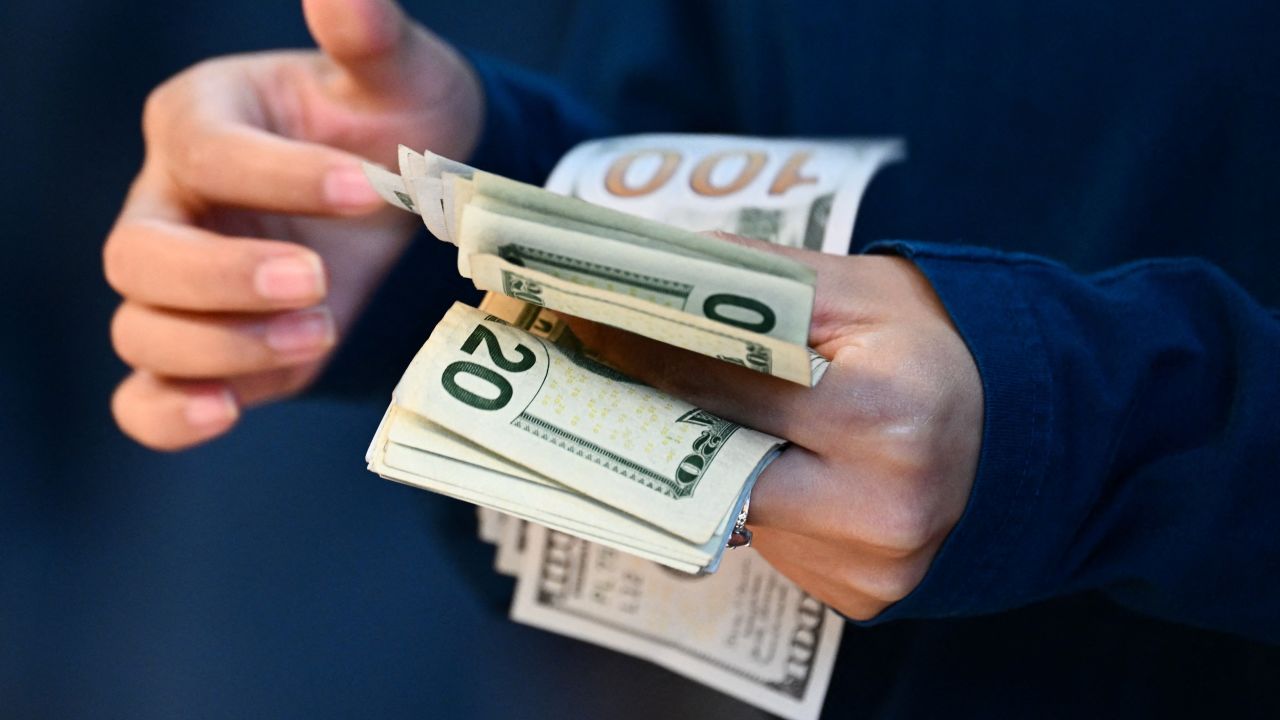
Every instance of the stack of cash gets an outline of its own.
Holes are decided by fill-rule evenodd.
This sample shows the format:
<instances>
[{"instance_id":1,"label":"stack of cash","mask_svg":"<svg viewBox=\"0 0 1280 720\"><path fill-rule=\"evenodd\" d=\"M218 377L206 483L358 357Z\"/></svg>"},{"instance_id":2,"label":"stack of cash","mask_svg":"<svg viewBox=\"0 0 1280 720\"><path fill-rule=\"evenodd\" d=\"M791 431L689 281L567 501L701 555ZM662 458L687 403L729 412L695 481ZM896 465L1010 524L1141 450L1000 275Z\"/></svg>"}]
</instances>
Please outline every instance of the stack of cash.
<instances>
[{"instance_id":1,"label":"stack of cash","mask_svg":"<svg viewBox=\"0 0 1280 720\"><path fill-rule=\"evenodd\" d=\"M477 170L431 153L423 155L401 146L399 176L372 165L365 168L376 189L391 203L420 212L431 232L458 246L458 270L478 287L576 316L629 330L667 344L702 353L806 385L812 384L810 356L806 344L813 304L815 275L809 267L782 257L577 200Z\"/></svg>"},{"instance_id":2,"label":"stack of cash","mask_svg":"<svg viewBox=\"0 0 1280 720\"><path fill-rule=\"evenodd\" d=\"M456 303L439 323L402 378L368 455L369 468L380 475L507 513L688 572L714 569L723 553L737 512L759 473L781 448L779 438L738 426L628 378L594 360L553 312L502 296L490 295L480 310Z\"/></svg>"},{"instance_id":3,"label":"stack of cash","mask_svg":"<svg viewBox=\"0 0 1280 720\"><path fill-rule=\"evenodd\" d=\"M519 579L511 612L513 620L648 660L779 716L801 720L817 718L823 702L843 630L843 619L776 571L755 552L729 553L715 575L691 576L670 572L644 560L497 513L484 513L490 516L481 526L486 538L497 546L495 569Z\"/></svg>"},{"instance_id":4,"label":"stack of cash","mask_svg":"<svg viewBox=\"0 0 1280 720\"><path fill-rule=\"evenodd\" d=\"M902 155L897 141L826 141L651 135L586 142L564 157L543 191L437 156L401 148L399 174L369 165L365 172L387 202L420 215L433 235L458 246L458 271L489 293L478 309L455 303L406 370L366 455L371 471L479 505L480 535L498 546L496 567L519 578L513 619L651 660L768 711L799 720L818 716L841 632L841 619L750 552L723 555L734 520L760 472L780 450L783 440L740 426L628 378L602 363L576 339L560 314L586 318L805 385L817 383L826 362L804 347L813 303L813 273L796 262L689 231L722 230L782 245L847 254L858 202L876 168Z\"/></svg>"}]
</instances>

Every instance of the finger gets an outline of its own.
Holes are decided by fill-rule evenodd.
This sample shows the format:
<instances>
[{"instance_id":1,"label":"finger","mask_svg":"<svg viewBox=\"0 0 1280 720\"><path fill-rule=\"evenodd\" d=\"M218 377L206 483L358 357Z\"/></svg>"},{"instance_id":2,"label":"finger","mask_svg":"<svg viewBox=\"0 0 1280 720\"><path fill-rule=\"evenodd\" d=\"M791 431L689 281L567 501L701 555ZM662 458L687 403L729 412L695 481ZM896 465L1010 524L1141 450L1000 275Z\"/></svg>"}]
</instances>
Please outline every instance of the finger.
<instances>
[{"instance_id":1,"label":"finger","mask_svg":"<svg viewBox=\"0 0 1280 720\"><path fill-rule=\"evenodd\" d=\"M754 539L752 546L773 567L814 597L848 617L860 621L872 619L900 597L887 600L867 592L856 567L842 558L821 565L805 560L808 554L821 548L816 544L801 542L791 546L775 537L762 537Z\"/></svg>"},{"instance_id":2,"label":"finger","mask_svg":"<svg viewBox=\"0 0 1280 720\"><path fill-rule=\"evenodd\" d=\"M159 138L160 157L196 212L215 204L281 213L328 216L357 216L385 207L365 176L358 156L324 145L286 138L248 125L225 109L205 105L200 113L189 116L180 126Z\"/></svg>"},{"instance_id":3,"label":"finger","mask_svg":"<svg viewBox=\"0 0 1280 720\"><path fill-rule=\"evenodd\" d=\"M435 35L410 20L394 0L304 0L303 7L309 29L322 51L344 69L358 87L375 95L392 96L416 95L438 100L448 90L455 71L461 63L455 52Z\"/></svg>"},{"instance_id":4,"label":"finger","mask_svg":"<svg viewBox=\"0 0 1280 720\"><path fill-rule=\"evenodd\" d=\"M389 0L304 0L303 7L305 18L311 33L321 50L362 84L380 86L398 75L398 68L404 61L409 24L403 12L396 3Z\"/></svg>"},{"instance_id":5,"label":"finger","mask_svg":"<svg viewBox=\"0 0 1280 720\"><path fill-rule=\"evenodd\" d=\"M815 511L821 509L821 503L833 500L837 489L828 487L826 479L831 473L822 457L803 447L792 445L784 449L761 473L751 492L748 525L754 532L763 529L776 529L840 543L846 538L843 529L847 517L853 513L848 500L841 498L839 513L843 522L831 523L825 518L818 517Z\"/></svg>"},{"instance_id":6,"label":"finger","mask_svg":"<svg viewBox=\"0 0 1280 720\"><path fill-rule=\"evenodd\" d=\"M237 400L242 407L252 407L285 398L299 393L318 376L324 363L317 361L282 368L232 377L227 380Z\"/></svg>"},{"instance_id":7,"label":"finger","mask_svg":"<svg viewBox=\"0 0 1280 720\"><path fill-rule=\"evenodd\" d=\"M921 557L931 557L954 522L939 518L928 500L923 500L917 483L908 476L916 472L903 463L886 470L873 470L867 465L822 456L793 445L784 450L761 474L751 494L748 525L752 530L781 531L823 542L829 546L855 549L867 558L875 557L896 562L904 562ZM862 457L881 457L880 448L865 447Z\"/></svg>"},{"instance_id":8,"label":"finger","mask_svg":"<svg viewBox=\"0 0 1280 720\"><path fill-rule=\"evenodd\" d=\"M177 309L208 311L274 311L312 306L323 299L326 292L326 277L320 256L311 250L293 243L226 237L188 225L158 220L126 220L119 223L108 238L103 253L105 275L110 285L124 297L142 304Z\"/></svg>"},{"instance_id":9,"label":"finger","mask_svg":"<svg viewBox=\"0 0 1280 720\"><path fill-rule=\"evenodd\" d=\"M574 333L603 360L626 374L721 416L765 432L798 441L813 449L823 447L822 439L814 435L811 428L830 428L832 424L821 417L821 396L806 387L749 370L740 366L674 347L617 328L566 316ZM720 232L706 234L723 241L786 257L808 266L817 273L818 297L822 296L822 288L836 282L837 271L832 265L841 259L806 251L776 246L760 241Z\"/></svg>"},{"instance_id":10,"label":"finger","mask_svg":"<svg viewBox=\"0 0 1280 720\"><path fill-rule=\"evenodd\" d=\"M671 346L619 329L566 317L574 333L605 362L630 376L719 416L761 431L789 439L816 450L839 438L827 438L827 433L836 433L828 413L832 411L829 395L808 387L762 374L740 366Z\"/></svg>"},{"instance_id":11,"label":"finger","mask_svg":"<svg viewBox=\"0 0 1280 720\"><path fill-rule=\"evenodd\" d=\"M230 315L209 315L166 311L127 301L117 311L111 326L113 344L120 357L131 366L166 376L182 378L207 378L243 374L312 362L326 355L336 343L334 321L327 308L321 307L258 318Z\"/></svg>"},{"instance_id":12,"label":"finger","mask_svg":"<svg viewBox=\"0 0 1280 720\"><path fill-rule=\"evenodd\" d=\"M789 565L830 580L835 586L883 603L892 603L906 596L919 582L927 568L928 557L914 555L907 558L886 558L875 551L860 546L819 540L777 529L769 528L755 532L752 545L776 566Z\"/></svg>"},{"instance_id":13,"label":"finger","mask_svg":"<svg viewBox=\"0 0 1280 720\"><path fill-rule=\"evenodd\" d=\"M820 259L824 255L813 251L779 245L719 230L698 232L698 234L725 242L762 251L771 254L783 256L809 266L816 271L820 270L823 263Z\"/></svg>"},{"instance_id":14,"label":"finger","mask_svg":"<svg viewBox=\"0 0 1280 720\"><path fill-rule=\"evenodd\" d=\"M718 239L784 257L807 266L815 271L815 298L808 341L811 346L822 351L829 357L847 343L851 327L869 326L889 312L902 315L913 310L919 305L941 308L941 304L927 279L909 259L893 256L860 255L854 256L835 256L809 250L778 246L762 241L717 231L705 234Z\"/></svg>"},{"instance_id":15,"label":"finger","mask_svg":"<svg viewBox=\"0 0 1280 720\"><path fill-rule=\"evenodd\" d=\"M890 310L884 298L903 298L899 283L919 273L901 266L910 262L897 258L867 257L835 257L809 251L777 247L735 236L717 235L724 240L792 258L816 270L817 291L809 342L832 361L820 391L754 372L743 367L670 346L616 328L569 317L565 318L584 344L622 372L726 418L787 439L814 450L839 448L849 427L840 420L852 420L869 398L859 396L869 385L853 380L882 380L886 355L878 358L867 350L883 342L883 319Z\"/></svg>"},{"instance_id":16,"label":"finger","mask_svg":"<svg viewBox=\"0 0 1280 720\"><path fill-rule=\"evenodd\" d=\"M239 418L239 408L229 388L224 383L207 381L187 382L159 378L148 372L133 372L119 385L112 398L112 411L117 423L124 433L142 444L153 449L171 451L191 446L215 437L229 430Z\"/></svg>"}]
</instances>

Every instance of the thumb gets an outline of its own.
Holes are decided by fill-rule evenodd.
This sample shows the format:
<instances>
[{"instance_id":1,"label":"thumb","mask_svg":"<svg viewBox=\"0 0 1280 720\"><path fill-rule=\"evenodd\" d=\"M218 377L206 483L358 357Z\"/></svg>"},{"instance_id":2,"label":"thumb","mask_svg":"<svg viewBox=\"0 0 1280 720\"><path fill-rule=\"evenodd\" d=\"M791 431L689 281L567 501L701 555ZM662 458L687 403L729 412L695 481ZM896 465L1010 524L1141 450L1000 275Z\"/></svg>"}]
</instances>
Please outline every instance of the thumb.
<instances>
[{"instance_id":1,"label":"thumb","mask_svg":"<svg viewBox=\"0 0 1280 720\"><path fill-rule=\"evenodd\" d=\"M303 0L303 9L310 32L322 51L341 67L361 89L376 94L403 94L411 89L420 91L423 79L448 75L443 72L422 72L422 68L440 69L441 64L456 65L460 59L447 44L411 20L394 0Z\"/></svg>"}]
</instances>

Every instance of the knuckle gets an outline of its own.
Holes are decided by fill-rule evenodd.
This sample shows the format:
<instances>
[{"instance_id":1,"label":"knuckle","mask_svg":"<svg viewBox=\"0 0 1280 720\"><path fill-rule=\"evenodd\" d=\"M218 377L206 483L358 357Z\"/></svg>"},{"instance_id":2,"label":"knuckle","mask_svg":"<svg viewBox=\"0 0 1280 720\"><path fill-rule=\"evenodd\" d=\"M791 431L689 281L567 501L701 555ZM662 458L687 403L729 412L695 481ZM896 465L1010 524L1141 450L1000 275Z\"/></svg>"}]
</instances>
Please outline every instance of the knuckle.
<instances>
[{"instance_id":1,"label":"knuckle","mask_svg":"<svg viewBox=\"0 0 1280 720\"><path fill-rule=\"evenodd\" d=\"M121 234L125 231L118 225L108 235L102 249L102 264L104 276L109 286L119 294L124 295L125 280L123 275L125 266L120 245L124 242L121 238Z\"/></svg>"},{"instance_id":2,"label":"knuckle","mask_svg":"<svg viewBox=\"0 0 1280 720\"><path fill-rule=\"evenodd\" d=\"M905 598L917 586L924 574L917 572L915 562L893 562L888 566L875 572L865 572L849 579L850 585L862 593L886 606Z\"/></svg>"},{"instance_id":3,"label":"knuckle","mask_svg":"<svg viewBox=\"0 0 1280 720\"><path fill-rule=\"evenodd\" d=\"M163 353L163 357L157 357L155 363L171 374L186 377L221 377L258 369L268 351L258 349L260 343L243 337L233 330L197 327L181 332L184 341L164 343L164 347L171 348Z\"/></svg>"},{"instance_id":4,"label":"knuckle","mask_svg":"<svg viewBox=\"0 0 1280 720\"><path fill-rule=\"evenodd\" d=\"M202 257L203 262L194 269L211 302L243 306L249 309L270 308L276 301L264 300L255 286L255 273L271 257L257 248L236 243L224 243L211 246Z\"/></svg>"},{"instance_id":5,"label":"knuckle","mask_svg":"<svg viewBox=\"0 0 1280 720\"><path fill-rule=\"evenodd\" d=\"M163 132L170 122L176 106L175 99L182 74L169 78L157 86L149 93L144 101L142 115L142 125L144 138L151 140Z\"/></svg>"},{"instance_id":6,"label":"knuckle","mask_svg":"<svg viewBox=\"0 0 1280 720\"><path fill-rule=\"evenodd\" d=\"M868 422L901 424L904 420L910 422L909 427L918 428L937 410L937 403L944 389L944 382L934 366L921 356L900 352L892 348L885 352L866 359L860 367L852 391L857 401L853 404L859 417Z\"/></svg>"},{"instance_id":7,"label":"knuckle","mask_svg":"<svg viewBox=\"0 0 1280 720\"><path fill-rule=\"evenodd\" d=\"M172 364L174 372L187 376L210 377L224 377L272 369L280 364L280 359L264 338L265 331L259 323L209 326L193 328L186 332L186 347L180 352L175 352L167 361Z\"/></svg>"},{"instance_id":8,"label":"knuckle","mask_svg":"<svg viewBox=\"0 0 1280 720\"><path fill-rule=\"evenodd\" d=\"M133 378L129 378L120 383L115 389L112 395L110 405L113 418L120 427L128 433L128 419L133 402L130 398L129 385Z\"/></svg>"},{"instance_id":9,"label":"knuckle","mask_svg":"<svg viewBox=\"0 0 1280 720\"><path fill-rule=\"evenodd\" d=\"M208 68L216 62L219 58L210 58L196 63L167 78L149 92L143 103L142 118L144 137L149 139L166 131L177 117L189 109L188 95L191 87Z\"/></svg>"},{"instance_id":10,"label":"knuckle","mask_svg":"<svg viewBox=\"0 0 1280 720\"><path fill-rule=\"evenodd\" d=\"M910 498L888 503L879 511L875 537L872 543L894 557L906 556L917 552L932 542L935 532L935 523L931 512L916 499Z\"/></svg>"},{"instance_id":11,"label":"knuckle","mask_svg":"<svg viewBox=\"0 0 1280 720\"><path fill-rule=\"evenodd\" d=\"M130 378L118 385L112 396L110 405L113 419L122 432L131 438L143 443L143 436L135 421L139 411L138 400L130 390L130 385L133 380Z\"/></svg>"},{"instance_id":12,"label":"knuckle","mask_svg":"<svg viewBox=\"0 0 1280 720\"><path fill-rule=\"evenodd\" d=\"M149 138L154 135L162 121L165 111L164 106L165 102L164 93L165 84L161 84L148 93L143 105L142 114L142 125L144 136Z\"/></svg>"},{"instance_id":13,"label":"knuckle","mask_svg":"<svg viewBox=\"0 0 1280 720\"><path fill-rule=\"evenodd\" d=\"M195 134L190 136L176 149L173 162L175 173L188 185L198 178L204 177L218 169L218 162L216 150L210 138L203 134Z\"/></svg>"},{"instance_id":14,"label":"knuckle","mask_svg":"<svg viewBox=\"0 0 1280 720\"><path fill-rule=\"evenodd\" d=\"M287 398L298 393L309 385L318 371L318 365L307 367L291 367L244 375L235 378L235 394L239 402L246 406L266 404Z\"/></svg>"},{"instance_id":15,"label":"knuckle","mask_svg":"<svg viewBox=\"0 0 1280 720\"><path fill-rule=\"evenodd\" d=\"M934 458L935 454L930 437L919 428L913 428L911 434L895 447L887 452L892 452L895 457L894 471L899 505L910 505L919 508L921 498L926 497L931 489L936 483L938 465Z\"/></svg>"},{"instance_id":16,"label":"knuckle","mask_svg":"<svg viewBox=\"0 0 1280 720\"><path fill-rule=\"evenodd\" d=\"M215 375L226 375L257 371L276 365L276 354L256 332L243 326L208 334L207 347L201 354L207 359L204 374Z\"/></svg>"},{"instance_id":17,"label":"knuckle","mask_svg":"<svg viewBox=\"0 0 1280 720\"><path fill-rule=\"evenodd\" d=\"M153 450L170 451L180 449L183 445L164 425L150 420L157 410L154 402L149 403L136 392L135 383L136 378L130 378L121 383L116 389L112 397L111 408L113 418L123 434L138 443Z\"/></svg>"},{"instance_id":18,"label":"knuckle","mask_svg":"<svg viewBox=\"0 0 1280 720\"><path fill-rule=\"evenodd\" d=\"M139 336L137 324L136 312L130 303L126 302L117 307L110 324L110 335L112 345L117 355L127 364L137 368L142 362L141 344L138 340Z\"/></svg>"},{"instance_id":19,"label":"knuckle","mask_svg":"<svg viewBox=\"0 0 1280 720\"><path fill-rule=\"evenodd\" d=\"M828 602L847 618L860 622L870 621L882 612L887 606L884 602L860 595L852 597L839 598Z\"/></svg>"},{"instance_id":20,"label":"knuckle","mask_svg":"<svg viewBox=\"0 0 1280 720\"><path fill-rule=\"evenodd\" d=\"M891 410L890 414L896 419L905 419L911 421L911 427L916 430L925 426L924 420L930 417L935 410L939 391L937 374L928 368L909 366L910 371L900 373L887 382L886 389L887 405Z\"/></svg>"}]
</instances>

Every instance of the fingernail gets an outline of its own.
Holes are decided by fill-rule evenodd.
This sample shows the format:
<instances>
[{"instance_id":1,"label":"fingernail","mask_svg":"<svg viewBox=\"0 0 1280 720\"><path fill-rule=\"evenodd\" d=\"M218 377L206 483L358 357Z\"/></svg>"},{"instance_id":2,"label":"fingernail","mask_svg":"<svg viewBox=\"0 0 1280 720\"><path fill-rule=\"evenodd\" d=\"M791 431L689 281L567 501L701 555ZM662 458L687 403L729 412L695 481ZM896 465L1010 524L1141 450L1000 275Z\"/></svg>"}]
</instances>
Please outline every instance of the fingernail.
<instances>
[{"instance_id":1,"label":"fingernail","mask_svg":"<svg viewBox=\"0 0 1280 720\"><path fill-rule=\"evenodd\" d=\"M326 307L291 314L271 320L267 326L265 339L268 346L282 355L305 355L326 349L333 345L336 333L332 315Z\"/></svg>"},{"instance_id":2,"label":"fingernail","mask_svg":"<svg viewBox=\"0 0 1280 720\"><path fill-rule=\"evenodd\" d=\"M255 290L264 298L283 301L309 299L322 297L325 293L325 282L324 273L319 258L313 255L274 257L260 264L254 275Z\"/></svg>"},{"instance_id":3,"label":"fingernail","mask_svg":"<svg viewBox=\"0 0 1280 720\"><path fill-rule=\"evenodd\" d=\"M347 209L365 208L381 201L379 197L359 167L343 167L329 171L324 179L324 192L326 200L331 206Z\"/></svg>"},{"instance_id":4,"label":"fingernail","mask_svg":"<svg viewBox=\"0 0 1280 720\"><path fill-rule=\"evenodd\" d=\"M217 393L198 395L187 400L184 410L184 414L188 423L194 427L207 427L221 425L235 419L239 412L234 398L228 389Z\"/></svg>"}]
</instances>

